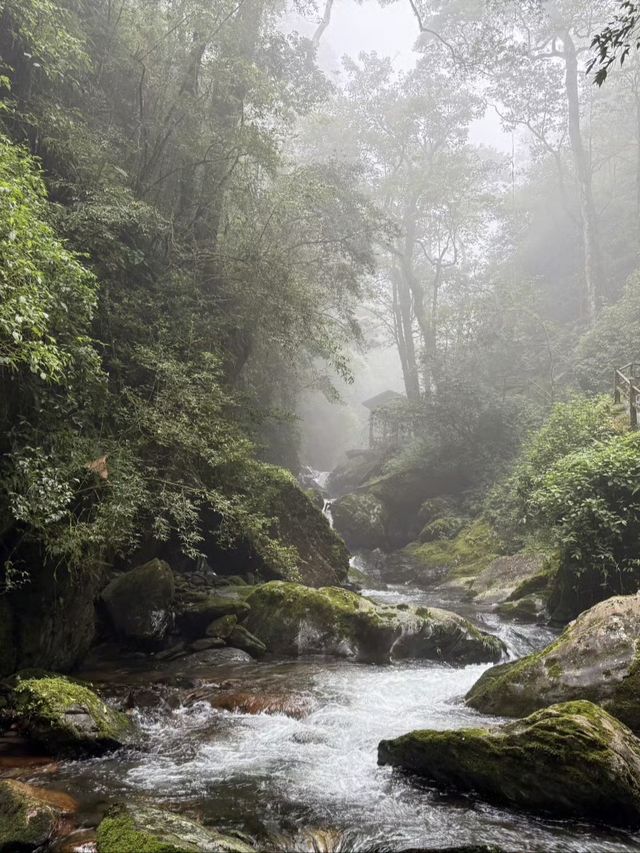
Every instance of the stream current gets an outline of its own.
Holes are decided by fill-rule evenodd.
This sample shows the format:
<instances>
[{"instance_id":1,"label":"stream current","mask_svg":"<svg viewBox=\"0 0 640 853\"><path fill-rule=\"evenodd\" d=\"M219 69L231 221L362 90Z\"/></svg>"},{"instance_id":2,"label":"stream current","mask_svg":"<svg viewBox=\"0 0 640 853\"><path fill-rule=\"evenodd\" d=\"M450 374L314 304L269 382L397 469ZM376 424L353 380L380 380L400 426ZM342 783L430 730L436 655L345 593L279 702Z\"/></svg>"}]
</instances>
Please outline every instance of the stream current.
<instances>
[{"instance_id":1,"label":"stream current","mask_svg":"<svg viewBox=\"0 0 640 853\"><path fill-rule=\"evenodd\" d=\"M419 728L444 729L497 723L465 707L461 698L488 666L474 665L458 668L427 662L399 662L384 666L320 658L268 662L207 662L206 656L196 664L185 658L150 672L148 663L136 663L89 676L106 690L122 696L122 690L162 683L175 691L173 706L137 711L148 743L145 752L119 752L99 759L62 764L52 782L79 798L88 821L110 803L123 800L164 806L196 817L221 829L243 830L257 840L261 850L376 851L443 848L467 844L494 845L505 851L640 851L640 838L583 824L544 820L496 808L470 798L440 794L388 767L377 767L377 742ZM383 603L429 604L454 609L505 640L511 657L519 657L547 644L553 635L539 626L516 626L499 622L493 614L473 611L457 602L437 600L422 590L390 586L384 590L366 590L364 594ZM188 699L188 688L194 686L234 684L259 695L287 695L306 710L300 715L231 712L214 708L208 701Z\"/></svg>"}]
</instances>

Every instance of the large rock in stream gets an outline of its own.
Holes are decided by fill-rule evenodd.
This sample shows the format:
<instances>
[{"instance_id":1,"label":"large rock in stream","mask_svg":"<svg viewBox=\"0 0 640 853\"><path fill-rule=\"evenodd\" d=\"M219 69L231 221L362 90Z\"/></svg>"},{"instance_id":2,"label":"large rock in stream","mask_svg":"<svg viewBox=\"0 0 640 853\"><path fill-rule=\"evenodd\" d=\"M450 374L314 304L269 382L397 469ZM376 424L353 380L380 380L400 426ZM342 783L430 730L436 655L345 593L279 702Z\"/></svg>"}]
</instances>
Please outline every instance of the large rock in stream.
<instances>
[{"instance_id":1,"label":"large rock in stream","mask_svg":"<svg viewBox=\"0 0 640 853\"><path fill-rule=\"evenodd\" d=\"M475 794L492 803L560 817L600 821L619 826L640 827L640 742L627 727L592 703L581 701L555 705L523 719L495 729L465 729L449 731L415 731L396 739L379 742L379 764L389 764L417 774L439 788Z\"/></svg>"},{"instance_id":2,"label":"large rock in stream","mask_svg":"<svg viewBox=\"0 0 640 853\"><path fill-rule=\"evenodd\" d=\"M568 626L560 637L544 649L514 662L502 664L486 671L467 694L466 701L472 707L482 712L504 716L523 716L550 704L576 699L586 699L599 704L634 730L640 732L640 594L611 598L592 607Z\"/></svg>"},{"instance_id":3,"label":"large rock in stream","mask_svg":"<svg viewBox=\"0 0 640 853\"><path fill-rule=\"evenodd\" d=\"M165 810L140 804L115 807L100 823L97 834L97 853L255 853L253 846L233 836L222 834L191 819Z\"/></svg>"},{"instance_id":4,"label":"large rock in stream","mask_svg":"<svg viewBox=\"0 0 640 853\"><path fill-rule=\"evenodd\" d=\"M346 495L332 502L331 511L335 526L346 542L353 549L363 548L367 549L384 548L387 544L387 536L386 527L388 520L386 510L382 503L375 495L366 493L355 493Z\"/></svg>"},{"instance_id":5,"label":"large rock in stream","mask_svg":"<svg viewBox=\"0 0 640 853\"><path fill-rule=\"evenodd\" d=\"M391 607L377 604L366 598L340 588L332 587L313 589L297 584L275 581L256 587L246 600L251 608L244 625L264 642L269 652L285 655L323 654L369 661L384 662L394 658L414 658L444 661L457 664L500 660L505 648L498 638L485 633L455 614L433 608Z\"/></svg>"},{"instance_id":6,"label":"large rock in stream","mask_svg":"<svg viewBox=\"0 0 640 853\"><path fill-rule=\"evenodd\" d=\"M20 851L42 849L52 840L64 817L77 809L77 803L68 795L39 788L12 780L0 781L0 853L16 853Z\"/></svg>"},{"instance_id":7,"label":"large rock in stream","mask_svg":"<svg viewBox=\"0 0 640 853\"><path fill-rule=\"evenodd\" d=\"M162 641L173 624L173 604L175 593L175 586L173 572L167 563L156 558L114 578L103 591L101 597L116 635L125 642L149 648L157 647Z\"/></svg>"},{"instance_id":8,"label":"large rock in stream","mask_svg":"<svg viewBox=\"0 0 640 853\"><path fill-rule=\"evenodd\" d=\"M127 715L111 708L87 686L63 677L53 676L19 679L15 687L7 697L8 708L3 711L7 719L15 724L20 732L52 753L75 756L94 755L134 743L137 733L136 726Z\"/></svg>"}]
</instances>

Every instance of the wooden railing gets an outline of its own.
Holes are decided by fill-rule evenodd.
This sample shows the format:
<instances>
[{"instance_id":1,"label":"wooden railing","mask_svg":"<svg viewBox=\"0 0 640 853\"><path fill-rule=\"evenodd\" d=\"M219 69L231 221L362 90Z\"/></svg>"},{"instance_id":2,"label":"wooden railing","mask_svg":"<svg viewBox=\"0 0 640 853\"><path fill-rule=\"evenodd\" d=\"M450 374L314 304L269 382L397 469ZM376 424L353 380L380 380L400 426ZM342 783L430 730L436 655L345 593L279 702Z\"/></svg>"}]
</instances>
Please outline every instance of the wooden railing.
<instances>
[{"instance_id":1,"label":"wooden railing","mask_svg":"<svg viewBox=\"0 0 640 853\"><path fill-rule=\"evenodd\" d=\"M638 411L640 408L640 363L632 362L614 370L614 401L619 404L624 399L628 405L631 429L638 429Z\"/></svg>"}]
</instances>

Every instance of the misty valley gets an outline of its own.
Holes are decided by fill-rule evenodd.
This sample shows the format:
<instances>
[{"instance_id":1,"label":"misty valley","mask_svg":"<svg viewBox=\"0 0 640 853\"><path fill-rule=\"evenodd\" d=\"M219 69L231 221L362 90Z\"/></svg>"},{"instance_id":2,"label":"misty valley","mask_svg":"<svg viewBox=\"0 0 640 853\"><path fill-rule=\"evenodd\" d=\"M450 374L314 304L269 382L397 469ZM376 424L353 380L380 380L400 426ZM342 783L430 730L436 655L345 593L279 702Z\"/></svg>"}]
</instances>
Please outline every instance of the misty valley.
<instances>
[{"instance_id":1,"label":"misty valley","mask_svg":"<svg viewBox=\"0 0 640 853\"><path fill-rule=\"evenodd\" d=\"M631 853L640 845L640 3L626 0L0 0L0 853Z\"/></svg>"}]
</instances>

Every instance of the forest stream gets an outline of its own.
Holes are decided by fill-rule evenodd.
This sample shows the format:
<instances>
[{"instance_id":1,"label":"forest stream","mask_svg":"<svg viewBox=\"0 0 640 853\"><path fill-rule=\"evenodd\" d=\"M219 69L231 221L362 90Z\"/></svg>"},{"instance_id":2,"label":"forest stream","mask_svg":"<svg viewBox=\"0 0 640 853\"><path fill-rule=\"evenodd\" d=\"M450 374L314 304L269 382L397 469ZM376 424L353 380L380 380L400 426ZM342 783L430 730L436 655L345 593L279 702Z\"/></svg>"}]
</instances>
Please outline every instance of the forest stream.
<instances>
[{"instance_id":1,"label":"forest stream","mask_svg":"<svg viewBox=\"0 0 640 853\"><path fill-rule=\"evenodd\" d=\"M113 698L133 697L145 740L143 751L119 751L104 757L56 764L46 783L73 796L80 802L79 824L94 825L110 804L120 801L168 807L257 843L261 850L357 851L393 851L484 844L508 851L628 851L640 849L640 837L573 822L544 820L500 809L461 796L441 794L387 767L377 767L377 743L415 728L445 729L496 723L496 718L484 717L465 707L461 699L489 664L456 667L428 662L399 662L384 666L316 657L251 663L227 649L210 651L171 663L149 664L149 658L131 658L79 673ZM455 610L505 641L511 659L544 647L555 636L547 627L513 625L458 600L437 601L426 591L404 586L388 586L384 590L368 589L362 593L381 603L442 605ZM245 713L212 706L211 698L227 691L246 691L281 704L281 713ZM27 780L42 783L43 769ZM366 569L366 555L351 558Z\"/></svg>"}]
</instances>

